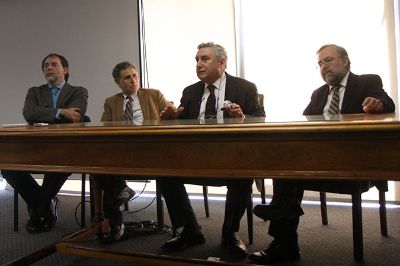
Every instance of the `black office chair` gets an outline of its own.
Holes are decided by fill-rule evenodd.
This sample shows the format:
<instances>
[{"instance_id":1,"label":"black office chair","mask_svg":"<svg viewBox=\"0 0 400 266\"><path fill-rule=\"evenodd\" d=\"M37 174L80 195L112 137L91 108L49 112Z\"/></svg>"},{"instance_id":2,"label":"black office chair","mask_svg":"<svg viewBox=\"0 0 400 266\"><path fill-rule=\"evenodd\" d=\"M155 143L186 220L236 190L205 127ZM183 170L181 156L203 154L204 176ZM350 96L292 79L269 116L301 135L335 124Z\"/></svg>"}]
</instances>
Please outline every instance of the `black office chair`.
<instances>
[{"instance_id":1,"label":"black office chair","mask_svg":"<svg viewBox=\"0 0 400 266\"><path fill-rule=\"evenodd\" d=\"M380 219L381 235L386 236L388 235L387 225L386 206L385 192L388 192L388 185L387 181L346 181L348 180L340 181L324 181L320 180L319 183L312 180L312 185L303 185L304 190L318 191L320 192L321 210L322 223L327 226L328 222L326 200L326 192L351 195L352 201L352 212L353 234L353 241L354 257L356 261L363 261L363 240L362 217L361 194L367 191L374 186L379 190L379 199L380 209L379 207Z\"/></svg>"},{"instance_id":2,"label":"black office chair","mask_svg":"<svg viewBox=\"0 0 400 266\"><path fill-rule=\"evenodd\" d=\"M312 181L309 184L305 183L302 186L305 190L316 191L320 192L321 213L322 225L328 225L328 221L326 197L326 193L348 194L351 195L352 205L353 242L354 254L355 261L363 261L363 240L362 217L361 194L367 191L374 186L379 190L379 209L380 219L381 235L386 236L388 235L386 210L386 203L385 194L388 190L388 185L387 181L351 181L343 180L339 181L333 180L321 180L317 181ZM264 182L261 183L261 198L264 205L265 203L265 187Z\"/></svg>"}]
</instances>

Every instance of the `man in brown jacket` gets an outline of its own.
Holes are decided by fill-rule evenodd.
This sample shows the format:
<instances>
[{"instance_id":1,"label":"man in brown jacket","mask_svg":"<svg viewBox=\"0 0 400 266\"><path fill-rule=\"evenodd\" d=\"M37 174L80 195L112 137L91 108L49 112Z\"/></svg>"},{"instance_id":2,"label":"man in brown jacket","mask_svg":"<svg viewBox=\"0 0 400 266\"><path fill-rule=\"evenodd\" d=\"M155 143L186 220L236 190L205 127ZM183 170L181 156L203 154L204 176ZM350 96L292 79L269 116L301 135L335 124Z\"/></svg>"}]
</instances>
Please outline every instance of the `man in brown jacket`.
<instances>
[{"instance_id":1,"label":"man in brown jacket","mask_svg":"<svg viewBox=\"0 0 400 266\"><path fill-rule=\"evenodd\" d=\"M139 88L139 77L135 66L128 62L122 62L115 66L112 73L114 80L122 92L116 94L106 99L104 105L104 111L100 121L123 121L128 125L142 125L144 120L153 120L168 119L171 114L174 118L182 110L176 110L172 103L166 100L161 92L155 89ZM115 175L91 175L95 188L99 188L104 190L103 202L104 216L110 220L110 234L105 238L110 241L117 241L121 240L124 234L124 226L120 206L131 199L136 193L128 187L125 180L125 176Z\"/></svg>"}]
</instances>

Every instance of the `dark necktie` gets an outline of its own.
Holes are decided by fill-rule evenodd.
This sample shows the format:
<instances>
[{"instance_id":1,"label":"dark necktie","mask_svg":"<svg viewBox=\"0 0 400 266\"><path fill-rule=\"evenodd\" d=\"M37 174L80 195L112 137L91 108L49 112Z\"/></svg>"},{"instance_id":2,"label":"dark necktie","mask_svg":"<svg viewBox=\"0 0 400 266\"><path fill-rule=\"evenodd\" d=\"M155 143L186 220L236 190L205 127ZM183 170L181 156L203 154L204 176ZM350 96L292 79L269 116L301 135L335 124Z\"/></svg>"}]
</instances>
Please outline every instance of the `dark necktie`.
<instances>
[{"instance_id":1,"label":"dark necktie","mask_svg":"<svg viewBox=\"0 0 400 266\"><path fill-rule=\"evenodd\" d=\"M207 88L208 89L210 93L207 99L205 109L205 119L216 118L217 114L216 105L216 99L214 91L215 90L215 86L213 85L208 85Z\"/></svg>"},{"instance_id":2,"label":"dark necktie","mask_svg":"<svg viewBox=\"0 0 400 266\"><path fill-rule=\"evenodd\" d=\"M328 114L335 115L335 114L339 114L339 90L341 86L340 85L338 86L332 87L333 94L332 97L328 110Z\"/></svg>"},{"instance_id":3,"label":"dark necktie","mask_svg":"<svg viewBox=\"0 0 400 266\"><path fill-rule=\"evenodd\" d=\"M132 104L133 98L131 96L127 96L128 101L126 103L124 113L124 121L129 121L129 122L133 121L133 108Z\"/></svg>"},{"instance_id":4,"label":"dark necktie","mask_svg":"<svg viewBox=\"0 0 400 266\"><path fill-rule=\"evenodd\" d=\"M57 101L59 90L59 88L57 87L51 87L52 101L54 109L55 108L56 108Z\"/></svg>"}]
</instances>

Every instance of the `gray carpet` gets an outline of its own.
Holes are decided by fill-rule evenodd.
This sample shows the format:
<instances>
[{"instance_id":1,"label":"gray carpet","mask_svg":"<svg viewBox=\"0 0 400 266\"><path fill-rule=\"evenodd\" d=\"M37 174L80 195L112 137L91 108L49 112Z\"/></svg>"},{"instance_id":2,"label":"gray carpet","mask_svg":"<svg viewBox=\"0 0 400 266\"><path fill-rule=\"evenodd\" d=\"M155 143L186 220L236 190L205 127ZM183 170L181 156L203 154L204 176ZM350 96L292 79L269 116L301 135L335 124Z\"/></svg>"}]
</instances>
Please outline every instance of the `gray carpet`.
<instances>
[{"instance_id":1,"label":"gray carpet","mask_svg":"<svg viewBox=\"0 0 400 266\"><path fill-rule=\"evenodd\" d=\"M382 237L380 233L378 209L373 208L363 208L364 239L364 256L365 262L361 264L354 262L353 257L351 214L351 207L342 207L328 206L329 226L322 226L320 217L319 206L305 205L304 208L306 213L301 220L299 230L299 239L301 251L301 259L292 265L400 265L400 209L388 209L388 219L389 237ZM19 232L13 232L13 193L9 191L0 191L0 206L1 210L0 229L0 264L13 260L54 242L64 235L78 230L79 226L75 220L75 209L80 199L79 197L65 196L60 196L59 221L53 231L36 235L28 234L24 229L24 224L27 218L26 206L20 199L20 228ZM192 203L207 238L206 244L189 249L182 252L170 253L169 255L198 258L218 257L231 262L235 260L219 245L224 206L222 201L210 201L210 218L205 218L203 200L193 199ZM131 229L128 233L127 239L119 243L106 245L113 250L138 251L161 254L167 254L160 249L160 245L165 241L171 238L170 232L163 232L147 230L144 232ZM60 254L55 254L34 264L35 265L126 265L128 264ZM266 233L268 223L254 217L254 244L247 246L250 252L264 249L271 239ZM149 207L139 212L125 213L125 221L135 221L156 220L155 202ZM153 199L148 197L139 197L130 203L130 211L140 209L148 205ZM245 216L242 221L242 227L239 235L247 244L247 222ZM104 247L105 245L94 240L84 243L88 246L99 246ZM244 260L237 262L245 263L248 261ZM257 198L255 204L260 203ZM165 220L169 222L168 215Z\"/></svg>"}]
</instances>

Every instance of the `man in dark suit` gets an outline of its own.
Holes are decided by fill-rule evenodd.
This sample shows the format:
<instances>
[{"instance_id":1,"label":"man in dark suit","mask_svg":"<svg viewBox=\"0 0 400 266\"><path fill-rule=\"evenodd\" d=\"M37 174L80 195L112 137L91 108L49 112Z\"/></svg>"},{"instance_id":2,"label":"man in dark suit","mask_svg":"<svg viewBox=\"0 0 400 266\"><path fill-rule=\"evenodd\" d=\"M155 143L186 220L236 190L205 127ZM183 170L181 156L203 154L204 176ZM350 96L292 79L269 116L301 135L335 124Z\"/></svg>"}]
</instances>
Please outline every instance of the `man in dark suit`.
<instances>
[{"instance_id":1,"label":"man in dark suit","mask_svg":"<svg viewBox=\"0 0 400 266\"><path fill-rule=\"evenodd\" d=\"M252 83L243 79L231 76L225 72L227 58L225 49L221 46L213 43L203 43L198 46L196 71L200 81L185 88L182 95L180 107L177 109L181 112L178 118L183 119L221 119L225 117L242 118L246 116L266 116L263 107L259 104L256 86ZM205 238L198 223L187 194L184 183L207 185L227 186L227 191L224 222L222 230L222 245L230 249L234 255L243 256L247 254L245 244L235 235L239 229L240 221L251 197L253 180L247 179L226 180L218 179L203 180L189 178L185 179L158 179L160 190L165 199L173 227L177 228L184 227L179 236L166 242L162 246L165 250L172 251L181 250L187 247L204 243Z\"/></svg>"},{"instance_id":2,"label":"man in dark suit","mask_svg":"<svg viewBox=\"0 0 400 266\"><path fill-rule=\"evenodd\" d=\"M48 83L37 87L33 87L29 89L24 103L23 112L24 117L29 124L38 123L70 123L81 122L87 108L88 91L83 87L73 86L68 83L69 71L68 61L61 55L52 53L45 57L42 62L42 70ZM37 233L45 231L49 231L54 227L57 220L57 211L58 199L55 197L70 174L68 173L45 173L42 186L37 183L30 173L18 171L4 170L0 173L14 189L16 189L28 205L29 217L25 227L29 233Z\"/></svg>"},{"instance_id":3,"label":"man in dark suit","mask_svg":"<svg viewBox=\"0 0 400 266\"><path fill-rule=\"evenodd\" d=\"M377 75L357 75L350 72L350 60L345 49L337 45L329 44L321 47L317 52L318 63L321 75L326 84L315 90L312 94L310 103L303 112L304 115L326 115L328 119L333 115L339 114L362 113L389 113L395 111L395 106L392 100L383 89L381 78ZM249 255L249 259L258 264L274 264L298 259L300 256L297 231L300 216L304 213L300 205L303 195L304 190L303 186L317 185L321 183L328 183L325 181L296 181L275 179L273 183L273 197L270 205L257 205L254 209L254 214L259 217L265 220L270 220L270 224L268 234L275 238L266 250L254 253Z\"/></svg>"},{"instance_id":4,"label":"man in dark suit","mask_svg":"<svg viewBox=\"0 0 400 266\"><path fill-rule=\"evenodd\" d=\"M121 62L114 67L112 74L115 82L122 91L106 99L104 105L104 110L100 121L125 121L128 125L132 124L141 125L144 120L159 120L163 117L159 116L165 110L168 108L168 113L174 114L177 111L170 101L167 101L159 90L153 89L144 89L139 87L139 76L134 65L128 62ZM95 188L104 189L103 204L105 217L109 219L110 225L110 233L104 238L108 241L121 241L124 235L124 227L122 214L120 206L131 199L136 193L128 187L125 180L126 176L112 175L91 175Z\"/></svg>"}]
</instances>

